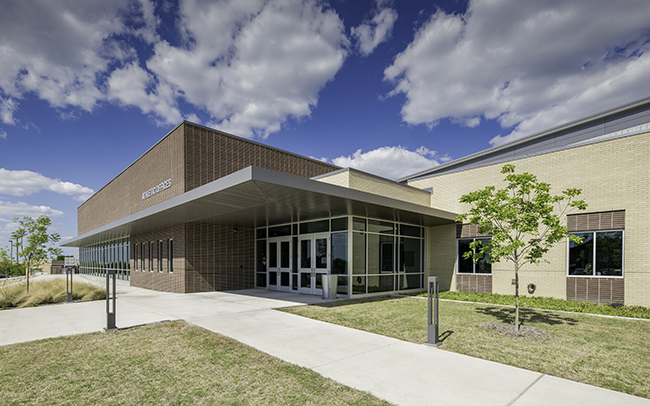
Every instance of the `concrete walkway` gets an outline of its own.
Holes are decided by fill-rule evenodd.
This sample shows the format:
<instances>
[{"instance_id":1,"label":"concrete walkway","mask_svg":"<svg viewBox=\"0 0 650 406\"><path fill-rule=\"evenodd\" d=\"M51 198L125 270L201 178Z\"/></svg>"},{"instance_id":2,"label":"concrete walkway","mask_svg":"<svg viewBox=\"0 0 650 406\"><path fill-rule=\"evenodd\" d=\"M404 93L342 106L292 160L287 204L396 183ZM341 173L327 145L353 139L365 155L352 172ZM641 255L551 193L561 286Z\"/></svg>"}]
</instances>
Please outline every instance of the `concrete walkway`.
<instances>
[{"instance_id":1,"label":"concrete walkway","mask_svg":"<svg viewBox=\"0 0 650 406\"><path fill-rule=\"evenodd\" d=\"M120 328L167 320L183 320L237 340L281 359L313 370L340 383L368 392L398 405L550 405L650 405L650 400L429 347L305 318L273 310L277 308L323 302L319 297L261 290L183 294L162 293L130 287L123 283L118 285L116 324ZM106 326L105 301L56 305L0 311L0 345L73 334L100 331Z\"/></svg>"}]
</instances>

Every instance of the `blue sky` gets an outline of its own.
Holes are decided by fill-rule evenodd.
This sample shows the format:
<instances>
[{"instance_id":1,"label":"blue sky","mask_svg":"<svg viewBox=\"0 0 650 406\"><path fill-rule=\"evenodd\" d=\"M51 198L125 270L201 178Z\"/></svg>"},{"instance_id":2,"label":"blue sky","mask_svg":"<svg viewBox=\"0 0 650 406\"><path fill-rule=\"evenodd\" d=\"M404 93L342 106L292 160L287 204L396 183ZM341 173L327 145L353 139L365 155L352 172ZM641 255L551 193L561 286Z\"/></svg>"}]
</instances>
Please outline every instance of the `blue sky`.
<instances>
[{"instance_id":1,"label":"blue sky","mask_svg":"<svg viewBox=\"0 0 650 406\"><path fill-rule=\"evenodd\" d=\"M644 0L619 2L587 0L522 2L517 0L481 1L290 0L176 1L123 0L103 2L44 0L40 1L4 0L0 5L0 248L7 246L13 216L49 214L56 232L67 238L76 235L76 207L125 168L184 118L290 151L392 178L399 177L649 95L650 83L650 3Z\"/></svg>"}]
</instances>

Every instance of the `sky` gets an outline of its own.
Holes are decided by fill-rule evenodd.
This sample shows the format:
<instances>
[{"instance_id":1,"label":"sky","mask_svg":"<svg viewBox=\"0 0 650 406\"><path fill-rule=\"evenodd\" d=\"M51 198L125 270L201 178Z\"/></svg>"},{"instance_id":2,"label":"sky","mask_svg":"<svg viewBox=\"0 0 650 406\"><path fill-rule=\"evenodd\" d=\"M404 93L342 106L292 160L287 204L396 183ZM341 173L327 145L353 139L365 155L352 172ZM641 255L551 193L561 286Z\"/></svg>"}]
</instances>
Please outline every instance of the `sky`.
<instances>
[{"instance_id":1,"label":"sky","mask_svg":"<svg viewBox=\"0 0 650 406\"><path fill-rule=\"evenodd\" d=\"M52 231L67 239L76 235L76 208L185 119L289 151L394 179L650 95L650 4L647 0L618 2L595 0L550 1L489 0L463 1L317 0L117 0L92 2L85 0L3 0L0 4L0 248L8 247L13 217L48 215L53 221Z\"/></svg>"}]
</instances>

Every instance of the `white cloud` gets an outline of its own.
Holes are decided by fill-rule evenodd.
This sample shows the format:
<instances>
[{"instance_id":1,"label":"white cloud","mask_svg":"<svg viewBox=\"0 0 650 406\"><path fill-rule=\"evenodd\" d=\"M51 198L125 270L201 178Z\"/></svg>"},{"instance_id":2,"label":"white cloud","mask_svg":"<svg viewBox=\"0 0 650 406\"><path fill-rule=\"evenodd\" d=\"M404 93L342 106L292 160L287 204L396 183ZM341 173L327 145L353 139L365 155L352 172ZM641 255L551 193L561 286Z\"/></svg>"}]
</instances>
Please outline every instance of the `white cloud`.
<instances>
[{"instance_id":1,"label":"white cloud","mask_svg":"<svg viewBox=\"0 0 650 406\"><path fill-rule=\"evenodd\" d=\"M0 194L19 196L30 195L38 192L41 190L49 190L58 193L73 196L76 201L84 201L90 197L94 192L92 189L73 183L50 178L38 173L26 170L7 170L0 167Z\"/></svg>"},{"instance_id":2,"label":"white cloud","mask_svg":"<svg viewBox=\"0 0 650 406\"><path fill-rule=\"evenodd\" d=\"M386 146L375 149L364 153L361 149L349 156L342 156L332 160L333 164L343 167L355 168L360 170L391 179L395 179L430 168L450 159L448 156L438 157L436 151L432 151L422 146L415 151L411 151L401 146L390 147Z\"/></svg>"},{"instance_id":3,"label":"white cloud","mask_svg":"<svg viewBox=\"0 0 650 406\"><path fill-rule=\"evenodd\" d=\"M20 202L14 203L6 201L0 201L0 215L11 217L15 216L18 217L26 216L37 217L43 214L52 217L62 216L64 213L61 211L53 209L48 206L38 206L30 205L24 202ZM5 226L6 229L10 229L11 226Z\"/></svg>"},{"instance_id":4,"label":"white cloud","mask_svg":"<svg viewBox=\"0 0 650 406\"><path fill-rule=\"evenodd\" d=\"M111 63L119 62L120 56L128 55L128 50L113 40L111 36L129 34L148 40L153 40L155 19L152 14L153 7L148 0L119 0L104 2L88 2L84 0L54 0L35 3L18 0L5 0L0 7L0 36L3 40L3 45L0 49L0 90L5 96L0 102L0 117L5 124L15 124L14 114L17 109L17 101L27 93L32 92L56 108L76 107L89 112L104 98L97 79L108 70ZM123 23L127 19L141 28L133 29Z\"/></svg>"},{"instance_id":5,"label":"white cloud","mask_svg":"<svg viewBox=\"0 0 650 406\"><path fill-rule=\"evenodd\" d=\"M342 22L337 14L314 0L232 1L210 3L188 0L181 3L179 24L185 36L185 43L178 48L163 41L155 45L155 54L147 63L147 67L158 79L157 92L176 98L180 98L207 111L213 120L208 124L238 135L249 137L256 135L264 137L279 130L284 122L291 117L298 119L309 116L318 99L318 93L340 68L347 54L347 40Z\"/></svg>"},{"instance_id":6,"label":"white cloud","mask_svg":"<svg viewBox=\"0 0 650 406\"><path fill-rule=\"evenodd\" d=\"M515 127L509 135L496 137L490 142L495 145L646 96L650 79L649 26L646 18L650 13L650 3L643 1L618 2L585 0L566 2L547 1L525 2L510 0L495 2L472 0L465 15L448 14L439 10L418 30L413 41L385 71L385 79L396 85L390 95L405 94L406 100L401 113L404 121L412 125L423 124L433 127L443 118L472 127L479 125L482 119L496 119L505 128Z\"/></svg>"},{"instance_id":7,"label":"white cloud","mask_svg":"<svg viewBox=\"0 0 650 406\"><path fill-rule=\"evenodd\" d=\"M4 130L0 129L0 139L5 139L7 138L7 134Z\"/></svg>"},{"instance_id":8,"label":"white cloud","mask_svg":"<svg viewBox=\"0 0 650 406\"><path fill-rule=\"evenodd\" d=\"M61 118L74 118L104 102L136 107L160 124L176 124L184 118L178 103L188 103L208 114L213 125L242 136L265 136L280 129L285 120L307 118L318 101L318 93L337 73L347 55L348 41L342 21L333 10L317 0L227 0L216 2L197 0L180 0L177 27L181 34L179 43L172 44L160 38L156 30L160 23L151 0L120 0L100 2L54 0L36 3L19 0L5 0L0 5L0 114L3 124L18 125L19 100L32 94L58 110ZM138 49L152 50L152 54L138 54ZM187 114L186 118L197 118L196 114Z\"/></svg>"},{"instance_id":9,"label":"white cloud","mask_svg":"<svg viewBox=\"0 0 650 406\"><path fill-rule=\"evenodd\" d=\"M377 0L376 8L373 11L373 16L371 20L365 20L357 27L351 28L351 34L357 44L362 55L366 56L372 53L377 46L390 38L395 21L397 20L398 14L395 10L387 6L388 1Z\"/></svg>"}]
</instances>

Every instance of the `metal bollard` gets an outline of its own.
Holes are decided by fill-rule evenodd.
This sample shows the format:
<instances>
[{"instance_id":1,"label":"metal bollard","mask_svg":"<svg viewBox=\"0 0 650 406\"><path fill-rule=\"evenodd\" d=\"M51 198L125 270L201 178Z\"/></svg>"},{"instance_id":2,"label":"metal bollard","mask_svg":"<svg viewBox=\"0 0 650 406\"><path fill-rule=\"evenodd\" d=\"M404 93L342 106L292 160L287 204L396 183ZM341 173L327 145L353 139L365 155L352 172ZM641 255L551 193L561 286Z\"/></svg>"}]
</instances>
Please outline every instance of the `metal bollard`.
<instances>
[{"instance_id":1,"label":"metal bollard","mask_svg":"<svg viewBox=\"0 0 650 406\"><path fill-rule=\"evenodd\" d=\"M439 289L438 276L428 277L428 339L426 344L437 347L442 344L438 339L439 326L438 322L439 310Z\"/></svg>"},{"instance_id":2,"label":"metal bollard","mask_svg":"<svg viewBox=\"0 0 650 406\"><path fill-rule=\"evenodd\" d=\"M106 273L106 302L107 322L107 326L104 331L115 331L119 329L116 326L116 273L115 269L109 269ZM112 277L112 296L111 298L110 284L110 280ZM110 310L110 303L112 297L112 313Z\"/></svg>"},{"instance_id":3,"label":"metal bollard","mask_svg":"<svg viewBox=\"0 0 650 406\"><path fill-rule=\"evenodd\" d=\"M72 303L73 301L73 272L71 268L67 267L66 268L66 285L67 299L67 303Z\"/></svg>"}]
</instances>

